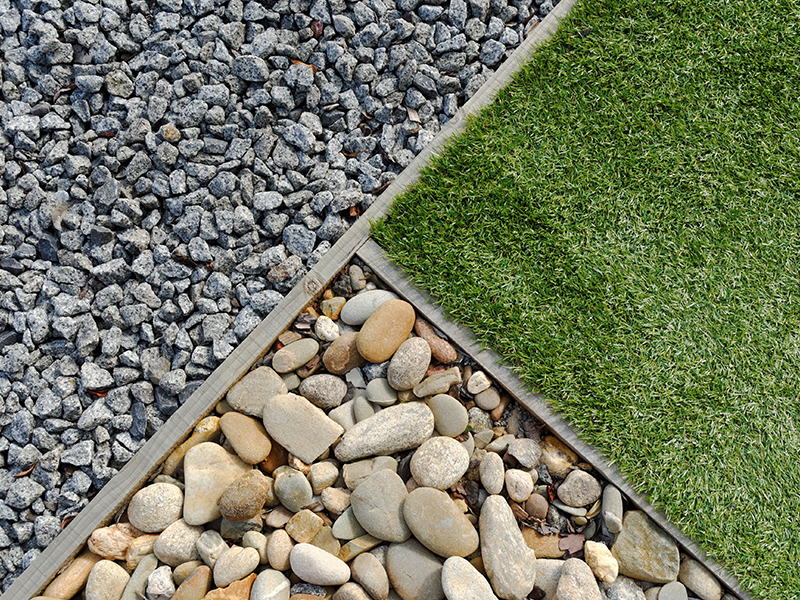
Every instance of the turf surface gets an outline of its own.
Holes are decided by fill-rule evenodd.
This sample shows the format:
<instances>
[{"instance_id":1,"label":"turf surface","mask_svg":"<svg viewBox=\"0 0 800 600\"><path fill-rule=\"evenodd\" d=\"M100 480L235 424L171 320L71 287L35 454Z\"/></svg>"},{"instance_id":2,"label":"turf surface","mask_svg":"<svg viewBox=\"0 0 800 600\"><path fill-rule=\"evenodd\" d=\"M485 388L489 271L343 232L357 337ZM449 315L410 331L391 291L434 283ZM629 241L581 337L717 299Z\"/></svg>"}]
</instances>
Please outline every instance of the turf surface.
<instances>
[{"instance_id":1,"label":"turf surface","mask_svg":"<svg viewBox=\"0 0 800 600\"><path fill-rule=\"evenodd\" d=\"M397 200L388 218L374 227L374 235L419 286L431 291L454 319L471 327L482 341L504 355L530 387L541 393L677 525L734 574L755 597L787 599L800 597L800 257L800 2L787 0L764 3L716 0L694 3L671 0L595 0L579 5L557 34L500 96L427 170L420 184Z\"/></svg>"}]
</instances>

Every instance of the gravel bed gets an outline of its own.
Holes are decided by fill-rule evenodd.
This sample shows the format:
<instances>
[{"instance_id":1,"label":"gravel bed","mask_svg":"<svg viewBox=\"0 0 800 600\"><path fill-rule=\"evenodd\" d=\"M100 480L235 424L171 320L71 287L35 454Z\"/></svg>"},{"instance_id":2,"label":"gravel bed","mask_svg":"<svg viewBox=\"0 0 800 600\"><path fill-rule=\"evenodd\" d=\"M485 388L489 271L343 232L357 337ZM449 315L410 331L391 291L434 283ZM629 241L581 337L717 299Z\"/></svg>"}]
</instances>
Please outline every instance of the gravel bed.
<instances>
[{"instance_id":1,"label":"gravel bed","mask_svg":"<svg viewBox=\"0 0 800 600\"><path fill-rule=\"evenodd\" d=\"M0 579L4 591L74 516L274 307L482 84L538 21L554 7L550 0L431 0L308 1L118 0L63 2L56 0L0 0L1 75L0 306Z\"/></svg>"}]
</instances>

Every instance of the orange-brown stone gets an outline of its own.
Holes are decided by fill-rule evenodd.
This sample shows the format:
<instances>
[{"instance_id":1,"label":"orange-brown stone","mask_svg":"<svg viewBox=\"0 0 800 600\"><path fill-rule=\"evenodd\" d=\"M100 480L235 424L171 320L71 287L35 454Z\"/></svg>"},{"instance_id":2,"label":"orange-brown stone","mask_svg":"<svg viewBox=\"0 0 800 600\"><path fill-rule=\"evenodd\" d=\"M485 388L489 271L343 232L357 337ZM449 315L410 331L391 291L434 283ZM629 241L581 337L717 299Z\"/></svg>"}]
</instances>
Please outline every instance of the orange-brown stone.
<instances>
[{"instance_id":1,"label":"orange-brown stone","mask_svg":"<svg viewBox=\"0 0 800 600\"><path fill-rule=\"evenodd\" d=\"M388 360L408 337L413 328L416 317L414 309L409 303L398 299L393 299L385 302L371 315L363 325L357 337L357 348L360 355L370 362L379 363Z\"/></svg>"},{"instance_id":2,"label":"orange-brown stone","mask_svg":"<svg viewBox=\"0 0 800 600\"><path fill-rule=\"evenodd\" d=\"M341 336L332 342L324 354L322 360L325 367L329 372L335 375L342 375L353 369L364 365L366 361L359 353L357 347L357 340L358 334L354 333L348 333Z\"/></svg>"},{"instance_id":3,"label":"orange-brown stone","mask_svg":"<svg viewBox=\"0 0 800 600\"><path fill-rule=\"evenodd\" d=\"M172 597L172 600L201 600L207 595L212 584L212 570L207 566L203 565L195 569L180 585Z\"/></svg>"},{"instance_id":4,"label":"orange-brown stone","mask_svg":"<svg viewBox=\"0 0 800 600\"><path fill-rule=\"evenodd\" d=\"M103 559L103 557L86 550L72 561L70 565L48 585L43 594L44 596L63 599L67 600L75 596L85 584L91 571L95 564Z\"/></svg>"},{"instance_id":5,"label":"orange-brown stone","mask_svg":"<svg viewBox=\"0 0 800 600\"><path fill-rule=\"evenodd\" d=\"M559 548L560 537L556 535L549 535L545 536L532 529L525 528L521 532L526 543L534 552L537 558L561 558L566 552Z\"/></svg>"},{"instance_id":6,"label":"orange-brown stone","mask_svg":"<svg viewBox=\"0 0 800 600\"><path fill-rule=\"evenodd\" d=\"M253 583L258 575L252 573L245 578L232 583L227 587L215 589L207 593L204 598L206 600L249 600L250 593Z\"/></svg>"}]
</instances>

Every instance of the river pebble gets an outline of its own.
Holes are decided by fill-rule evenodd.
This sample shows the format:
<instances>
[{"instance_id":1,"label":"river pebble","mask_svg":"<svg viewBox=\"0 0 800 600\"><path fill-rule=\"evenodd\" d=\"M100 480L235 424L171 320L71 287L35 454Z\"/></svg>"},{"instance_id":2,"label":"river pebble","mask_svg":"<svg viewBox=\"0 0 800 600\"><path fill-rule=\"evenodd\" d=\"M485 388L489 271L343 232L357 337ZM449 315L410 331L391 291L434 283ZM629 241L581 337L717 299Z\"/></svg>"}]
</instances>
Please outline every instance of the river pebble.
<instances>
[{"instance_id":1,"label":"river pebble","mask_svg":"<svg viewBox=\"0 0 800 600\"><path fill-rule=\"evenodd\" d=\"M465 448L458 442L452 438L442 436L429 439L422 444L413 454L410 464L411 473L418 484L438 489L447 489L456 483L464 474L469 466L470 457Z\"/></svg>"}]
</instances>

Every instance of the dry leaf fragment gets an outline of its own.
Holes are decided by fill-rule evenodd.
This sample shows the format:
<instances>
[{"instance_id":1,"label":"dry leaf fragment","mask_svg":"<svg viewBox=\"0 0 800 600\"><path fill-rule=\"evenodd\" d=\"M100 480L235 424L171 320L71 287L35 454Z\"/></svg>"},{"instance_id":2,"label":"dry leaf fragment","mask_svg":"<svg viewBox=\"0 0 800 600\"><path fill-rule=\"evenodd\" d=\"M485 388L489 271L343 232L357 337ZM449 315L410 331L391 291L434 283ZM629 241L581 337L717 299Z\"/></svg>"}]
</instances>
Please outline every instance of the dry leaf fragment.
<instances>
[{"instance_id":1,"label":"dry leaf fragment","mask_svg":"<svg viewBox=\"0 0 800 600\"><path fill-rule=\"evenodd\" d=\"M573 534L559 540L559 549L563 550L572 554L576 554L583 549L585 538L583 534Z\"/></svg>"}]
</instances>

